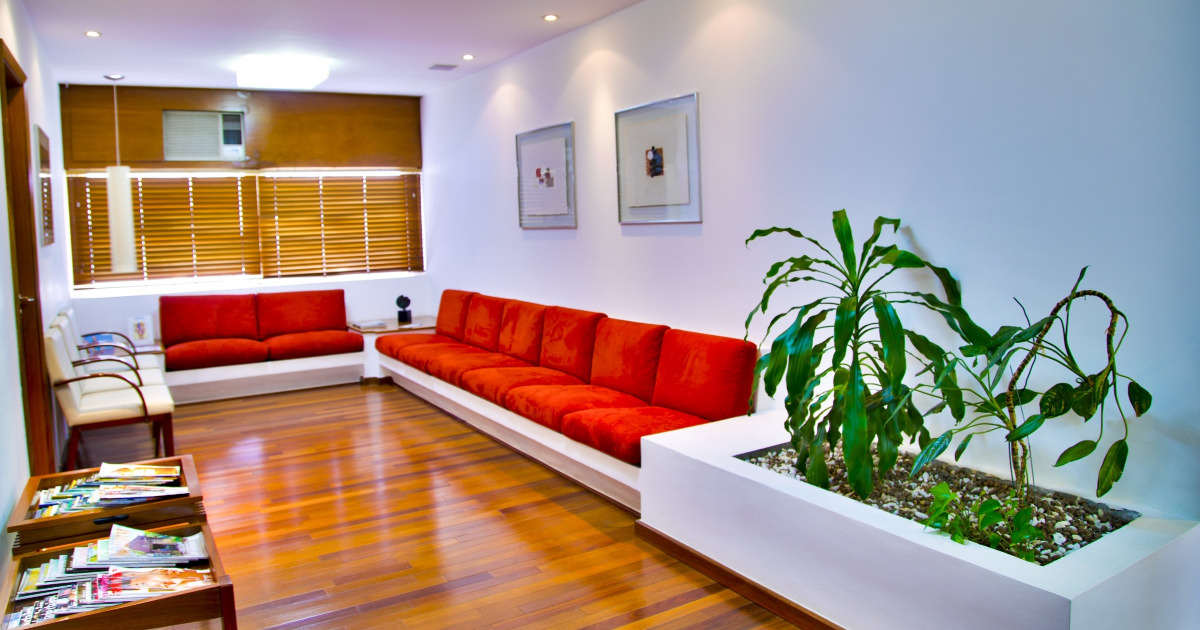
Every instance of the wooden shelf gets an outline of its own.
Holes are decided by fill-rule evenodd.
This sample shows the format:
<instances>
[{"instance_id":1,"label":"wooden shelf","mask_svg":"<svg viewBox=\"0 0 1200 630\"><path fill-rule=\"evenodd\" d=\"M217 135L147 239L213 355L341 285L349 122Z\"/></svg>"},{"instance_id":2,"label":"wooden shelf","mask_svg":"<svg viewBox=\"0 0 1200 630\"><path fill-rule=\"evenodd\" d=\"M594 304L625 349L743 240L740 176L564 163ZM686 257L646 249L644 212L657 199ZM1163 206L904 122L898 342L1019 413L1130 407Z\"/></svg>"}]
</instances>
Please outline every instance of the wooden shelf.
<instances>
[{"instance_id":1,"label":"wooden shelf","mask_svg":"<svg viewBox=\"0 0 1200 630\"><path fill-rule=\"evenodd\" d=\"M211 569L215 582L211 585L72 615L20 627L21 629L52 628L56 630L82 630L100 628L119 628L123 630L146 630L216 618L221 618L224 630L237 630L233 586L221 563L211 531L202 519L189 523L148 529L176 536L187 536L202 531L210 557L207 568ZM14 556L4 577L3 590L7 597L4 615L11 613L17 608L13 595L23 572L28 568L40 564L81 544L106 537L102 535L74 543L60 545Z\"/></svg>"},{"instance_id":2,"label":"wooden shelf","mask_svg":"<svg viewBox=\"0 0 1200 630\"><path fill-rule=\"evenodd\" d=\"M99 468L86 469L32 477L17 500L6 530L15 534L13 554L25 553L49 544L59 545L92 539L107 533L112 522L140 529L188 521L204 517L200 482L191 455L185 455L135 462L140 465L162 465L179 466L181 471L180 483L190 491L187 495L156 500L117 508L99 509L34 519L30 507L36 493L43 489L64 484L74 479L91 476L98 472Z\"/></svg>"}]
</instances>

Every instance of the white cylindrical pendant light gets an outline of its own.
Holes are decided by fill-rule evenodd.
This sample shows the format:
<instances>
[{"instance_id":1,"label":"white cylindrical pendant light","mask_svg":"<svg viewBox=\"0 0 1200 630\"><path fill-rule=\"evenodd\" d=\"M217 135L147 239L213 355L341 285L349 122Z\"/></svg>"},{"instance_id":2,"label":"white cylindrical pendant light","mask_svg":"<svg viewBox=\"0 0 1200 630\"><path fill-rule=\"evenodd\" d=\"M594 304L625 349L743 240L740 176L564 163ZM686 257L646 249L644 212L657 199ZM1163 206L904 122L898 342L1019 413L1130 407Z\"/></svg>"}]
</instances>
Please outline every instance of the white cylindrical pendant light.
<instances>
[{"instance_id":1,"label":"white cylindrical pendant light","mask_svg":"<svg viewBox=\"0 0 1200 630\"><path fill-rule=\"evenodd\" d=\"M107 171L107 192L110 250L111 254L111 271L115 273L133 273L138 269L135 252L130 174L130 166L108 166Z\"/></svg>"}]
</instances>

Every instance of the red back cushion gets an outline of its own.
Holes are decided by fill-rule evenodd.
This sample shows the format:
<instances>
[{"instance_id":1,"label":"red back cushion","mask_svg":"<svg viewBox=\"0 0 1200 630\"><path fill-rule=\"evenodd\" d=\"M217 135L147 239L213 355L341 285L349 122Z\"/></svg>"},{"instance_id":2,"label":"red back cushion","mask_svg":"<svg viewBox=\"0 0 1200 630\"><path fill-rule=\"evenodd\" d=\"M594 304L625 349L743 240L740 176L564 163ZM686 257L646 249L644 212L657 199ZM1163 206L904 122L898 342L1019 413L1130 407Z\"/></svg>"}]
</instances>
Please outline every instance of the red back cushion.
<instances>
[{"instance_id":1,"label":"red back cushion","mask_svg":"<svg viewBox=\"0 0 1200 630\"><path fill-rule=\"evenodd\" d=\"M224 338L258 339L255 295L244 295L164 296L159 297L159 314L163 344L167 347L180 343L191 341Z\"/></svg>"},{"instance_id":2,"label":"red back cushion","mask_svg":"<svg viewBox=\"0 0 1200 630\"><path fill-rule=\"evenodd\" d=\"M263 340L279 335L313 331L346 330L346 321L344 291L341 289L271 293L257 293L258 323L259 339Z\"/></svg>"},{"instance_id":3,"label":"red back cushion","mask_svg":"<svg viewBox=\"0 0 1200 630\"><path fill-rule=\"evenodd\" d=\"M448 289L443 291L439 307L435 329L437 333L461 341L463 337L469 302L476 293L458 290Z\"/></svg>"},{"instance_id":4,"label":"red back cushion","mask_svg":"<svg viewBox=\"0 0 1200 630\"><path fill-rule=\"evenodd\" d=\"M498 340L498 352L535 364L539 361L546 307L542 305L514 300L509 300L502 314L500 334Z\"/></svg>"},{"instance_id":5,"label":"red back cushion","mask_svg":"<svg viewBox=\"0 0 1200 630\"><path fill-rule=\"evenodd\" d=\"M739 339L671 329L665 333L652 404L681 411L713 421L743 415L748 412L757 351L754 344Z\"/></svg>"},{"instance_id":6,"label":"red back cushion","mask_svg":"<svg viewBox=\"0 0 1200 630\"><path fill-rule=\"evenodd\" d=\"M462 341L493 352L497 350L498 338L500 333L502 312L507 300L483 295L474 295L468 306Z\"/></svg>"},{"instance_id":7,"label":"red back cushion","mask_svg":"<svg viewBox=\"0 0 1200 630\"><path fill-rule=\"evenodd\" d=\"M649 402L653 394L663 337L668 327L607 318L597 324L595 348L590 379L592 384L616 390Z\"/></svg>"},{"instance_id":8,"label":"red back cushion","mask_svg":"<svg viewBox=\"0 0 1200 630\"><path fill-rule=\"evenodd\" d=\"M589 379L594 347L596 326L605 314L552 306L545 311L540 360L541 366L561 371L585 381Z\"/></svg>"}]
</instances>

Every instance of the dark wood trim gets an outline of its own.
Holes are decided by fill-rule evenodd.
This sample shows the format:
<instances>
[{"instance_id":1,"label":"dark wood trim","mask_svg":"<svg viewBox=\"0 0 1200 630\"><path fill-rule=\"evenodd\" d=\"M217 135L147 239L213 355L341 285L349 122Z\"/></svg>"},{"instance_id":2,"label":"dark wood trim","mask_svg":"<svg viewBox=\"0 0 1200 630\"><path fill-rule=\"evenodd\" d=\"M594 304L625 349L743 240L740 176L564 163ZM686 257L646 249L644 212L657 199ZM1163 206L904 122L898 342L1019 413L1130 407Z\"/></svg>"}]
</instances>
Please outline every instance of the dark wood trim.
<instances>
[{"instance_id":1,"label":"dark wood trim","mask_svg":"<svg viewBox=\"0 0 1200 630\"><path fill-rule=\"evenodd\" d=\"M10 234L10 251L14 291L14 308L17 326L18 358L20 370L30 471L32 475L49 474L56 469L53 407L44 362L38 262L38 238L32 193L31 166L31 129L23 86L26 76L6 43L0 40L0 55L4 68L4 78L0 100L4 125L3 135Z\"/></svg>"},{"instance_id":2,"label":"dark wood trim","mask_svg":"<svg viewBox=\"0 0 1200 630\"><path fill-rule=\"evenodd\" d=\"M843 630L841 627L800 606L778 594L736 573L732 570L649 526L640 520L635 522L635 530L637 537L764 608L804 630Z\"/></svg>"}]
</instances>

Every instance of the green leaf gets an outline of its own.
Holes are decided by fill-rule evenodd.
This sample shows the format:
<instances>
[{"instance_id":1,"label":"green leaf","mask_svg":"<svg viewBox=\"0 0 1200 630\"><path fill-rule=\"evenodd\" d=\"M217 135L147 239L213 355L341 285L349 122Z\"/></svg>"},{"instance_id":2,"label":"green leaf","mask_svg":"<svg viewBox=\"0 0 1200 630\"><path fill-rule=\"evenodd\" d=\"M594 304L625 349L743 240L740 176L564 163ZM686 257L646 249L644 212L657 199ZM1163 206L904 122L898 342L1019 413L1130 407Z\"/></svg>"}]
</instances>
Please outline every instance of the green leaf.
<instances>
[{"instance_id":1,"label":"green leaf","mask_svg":"<svg viewBox=\"0 0 1200 630\"><path fill-rule=\"evenodd\" d=\"M892 420L890 424L887 417L891 415L887 409L882 409L876 413L876 450L878 458L878 469L881 475L886 473L894 467L898 459L898 442L896 432L892 429L898 420Z\"/></svg>"},{"instance_id":2,"label":"green leaf","mask_svg":"<svg viewBox=\"0 0 1200 630\"><path fill-rule=\"evenodd\" d=\"M834 326L834 339L835 343L832 366L836 368L841 366L846 354L848 346L853 336L857 321L857 311L858 307L856 295L848 295L841 300L837 309Z\"/></svg>"},{"instance_id":3,"label":"green leaf","mask_svg":"<svg viewBox=\"0 0 1200 630\"><path fill-rule=\"evenodd\" d=\"M1135 412L1136 416L1140 417L1150 409L1152 402L1152 395L1133 380L1130 380L1127 390L1129 400Z\"/></svg>"},{"instance_id":4,"label":"green leaf","mask_svg":"<svg viewBox=\"0 0 1200 630\"><path fill-rule=\"evenodd\" d=\"M870 446L872 441L865 409L866 391L860 367L856 362L851 362L850 377L841 399L842 421L842 440L848 480L851 486L860 497L867 497L873 489L873 465Z\"/></svg>"},{"instance_id":5,"label":"green leaf","mask_svg":"<svg viewBox=\"0 0 1200 630\"><path fill-rule=\"evenodd\" d=\"M1068 383L1058 383L1044 393L1039 402L1039 412L1048 419L1062 416L1071 410L1074 397L1074 388Z\"/></svg>"},{"instance_id":6,"label":"green leaf","mask_svg":"<svg viewBox=\"0 0 1200 630\"><path fill-rule=\"evenodd\" d=\"M889 373L888 383L893 389L897 389L901 386L906 370L906 354L904 328L891 304L883 296L876 295L873 299L873 308L879 327L879 335L883 352L883 358Z\"/></svg>"},{"instance_id":7,"label":"green leaf","mask_svg":"<svg viewBox=\"0 0 1200 630\"><path fill-rule=\"evenodd\" d=\"M854 241L851 226L847 217L846 211L843 209L833 212L833 226L836 238L840 246L847 275L850 280L857 280L857 263L854 248Z\"/></svg>"},{"instance_id":8,"label":"green leaf","mask_svg":"<svg viewBox=\"0 0 1200 630\"><path fill-rule=\"evenodd\" d=\"M765 390L768 397L774 397L777 387L785 372L788 358L788 336L800 322L798 321L784 333L778 336L773 342L770 352L767 356L767 363L763 378Z\"/></svg>"},{"instance_id":9,"label":"green leaf","mask_svg":"<svg viewBox=\"0 0 1200 630\"><path fill-rule=\"evenodd\" d=\"M1104 496L1122 476L1128 455L1128 446L1126 440L1122 439L1114 443L1108 450L1100 469L1097 486L1097 497Z\"/></svg>"},{"instance_id":10,"label":"green leaf","mask_svg":"<svg viewBox=\"0 0 1200 630\"><path fill-rule=\"evenodd\" d=\"M1003 515L999 514L994 511L981 515L979 527L982 529L988 529L1004 521ZM998 505L1000 504L994 500L990 500Z\"/></svg>"},{"instance_id":11,"label":"green leaf","mask_svg":"<svg viewBox=\"0 0 1200 630\"><path fill-rule=\"evenodd\" d=\"M957 279L945 268L926 263L926 265L935 275L939 280L943 288L948 304L956 306L961 306L961 293Z\"/></svg>"},{"instance_id":12,"label":"green leaf","mask_svg":"<svg viewBox=\"0 0 1200 630\"><path fill-rule=\"evenodd\" d=\"M1091 440L1083 440L1065 450L1059 457L1054 466L1057 467L1079 460L1091 454L1097 448L1098 442Z\"/></svg>"},{"instance_id":13,"label":"green leaf","mask_svg":"<svg viewBox=\"0 0 1200 630\"><path fill-rule=\"evenodd\" d=\"M925 447L917 457L914 462L913 469L910 473L910 478L914 477L921 469L942 454L948 447L951 441L952 435L952 431L947 431L934 440Z\"/></svg>"},{"instance_id":14,"label":"green leaf","mask_svg":"<svg viewBox=\"0 0 1200 630\"><path fill-rule=\"evenodd\" d=\"M818 429L816 437L810 446L806 472L806 480L811 484L825 489L829 489L829 481L823 446L826 436L824 425Z\"/></svg>"},{"instance_id":15,"label":"green leaf","mask_svg":"<svg viewBox=\"0 0 1200 630\"><path fill-rule=\"evenodd\" d=\"M1022 424L1008 433L1006 437L1007 441L1012 442L1018 441L1027 437L1041 427L1045 420L1045 416L1040 414L1036 414L1031 416Z\"/></svg>"},{"instance_id":16,"label":"green leaf","mask_svg":"<svg viewBox=\"0 0 1200 630\"><path fill-rule=\"evenodd\" d=\"M1094 384L1091 379L1094 377L1090 377L1073 390L1072 403L1072 410L1078 415L1086 421L1095 415L1100 403L1100 399L1096 394Z\"/></svg>"},{"instance_id":17,"label":"green leaf","mask_svg":"<svg viewBox=\"0 0 1200 630\"><path fill-rule=\"evenodd\" d=\"M921 268L926 265L925 261L915 254L905 250L893 249L883 256L882 261L884 264L888 264L895 268Z\"/></svg>"},{"instance_id":18,"label":"green leaf","mask_svg":"<svg viewBox=\"0 0 1200 630\"><path fill-rule=\"evenodd\" d=\"M1031 402L1037 397L1037 393L1029 389L1018 389L1013 392L1014 394L1013 398L1015 401L1014 407L1019 407ZM1003 408L1007 408L1009 397L1008 392L1004 392L997 397L998 401Z\"/></svg>"},{"instance_id":19,"label":"green leaf","mask_svg":"<svg viewBox=\"0 0 1200 630\"><path fill-rule=\"evenodd\" d=\"M895 219L887 218L880 216L875 219L873 232L870 238L864 243L861 254L861 257L865 260L873 245L877 242L881 235L883 227L888 226L892 227L893 235L900 225L900 219Z\"/></svg>"},{"instance_id":20,"label":"green leaf","mask_svg":"<svg viewBox=\"0 0 1200 630\"><path fill-rule=\"evenodd\" d=\"M971 440L975 434L972 433L967 435L960 443L958 447L956 448L954 456L955 461L957 462L963 454L971 441Z\"/></svg>"}]
</instances>

